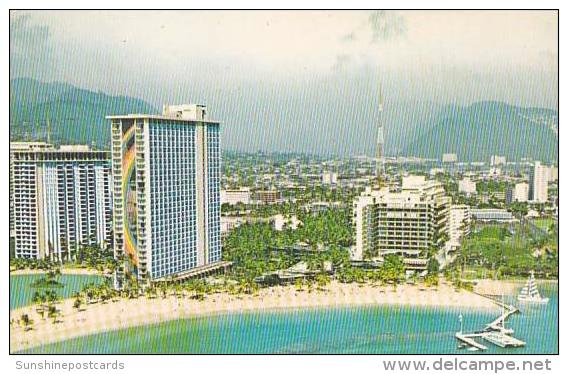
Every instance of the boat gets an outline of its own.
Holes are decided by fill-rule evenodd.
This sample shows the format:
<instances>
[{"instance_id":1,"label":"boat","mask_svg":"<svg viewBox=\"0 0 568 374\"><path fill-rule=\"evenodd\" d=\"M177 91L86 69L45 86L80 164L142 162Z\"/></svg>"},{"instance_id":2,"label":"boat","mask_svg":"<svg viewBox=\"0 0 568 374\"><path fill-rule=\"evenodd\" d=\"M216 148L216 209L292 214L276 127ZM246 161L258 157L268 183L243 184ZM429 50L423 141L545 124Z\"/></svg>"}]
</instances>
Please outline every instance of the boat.
<instances>
[{"instance_id":1,"label":"boat","mask_svg":"<svg viewBox=\"0 0 568 374\"><path fill-rule=\"evenodd\" d=\"M536 285L534 275L534 271L531 271L530 276L527 282L516 299L521 302L526 302L540 304L545 304L549 302L549 298L543 297L540 294Z\"/></svg>"}]
</instances>

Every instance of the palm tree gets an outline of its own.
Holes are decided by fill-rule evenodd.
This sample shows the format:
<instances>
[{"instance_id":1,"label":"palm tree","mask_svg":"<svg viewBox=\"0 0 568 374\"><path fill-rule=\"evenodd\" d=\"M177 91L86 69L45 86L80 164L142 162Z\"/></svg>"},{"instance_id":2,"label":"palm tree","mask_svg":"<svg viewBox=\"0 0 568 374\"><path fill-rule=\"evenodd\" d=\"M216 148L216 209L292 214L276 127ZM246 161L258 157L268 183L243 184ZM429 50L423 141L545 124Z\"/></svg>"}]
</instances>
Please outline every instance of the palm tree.
<instances>
[{"instance_id":1,"label":"palm tree","mask_svg":"<svg viewBox=\"0 0 568 374\"><path fill-rule=\"evenodd\" d=\"M77 310L78 311L82 310L81 309L82 302L82 298L77 294L74 301L73 308Z\"/></svg>"},{"instance_id":2,"label":"palm tree","mask_svg":"<svg viewBox=\"0 0 568 374\"><path fill-rule=\"evenodd\" d=\"M325 290L325 288L330 282L330 278L327 274L323 273L321 273L317 275L315 279L319 290Z\"/></svg>"},{"instance_id":3,"label":"palm tree","mask_svg":"<svg viewBox=\"0 0 568 374\"><path fill-rule=\"evenodd\" d=\"M145 294L148 299L153 299L157 297L157 289L153 282L145 289Z\"/></svg>"},{"instance_id":4,"label":"palm tree","mask_svg":"<svg viewBox=\"0 0 568 374\"><path fill-rule=\"evenodd\" d=\"M54 325L57 321L57 319L60 314L60 310L59 310L53 305L49 305L48 312L48 316L49 318L53 318L53 323Z\"/></svg>"},{"instance_id":5,"label":"palm tree","mask_svg":"<svg viewBox=\"0 0 568 374\"><path fill-rule=\"evenodd\" d=\"M160 282L159 284L159 288L163 299L167 298L168 290L168 286L166 282Z\"/></svg>"},{"instance_id":6,"label":"palm tree","mask_svg":"<svg viewBox=\"0 0 568 374\"><path fill-rule=\"evenodd\" d=\"M33 323L34 323L32 319L31 320L28 314L22 314L20 319L24 326L24 330L27 331L31 330L32 328Z\"/></svg>"},{"instance_id":7,"label":"palm tree","mask_svg":"<svg viewBox=\"0 0 568 374\"><path fill-rule=\"evenodd\" d=\"M314 285L314 280L311 278L307 278L306 280L308 291L308 293L311 293L313 289Z\"/></svg>"},{"instance_id":8,"label":"palm tree","mask_svg":"<svg viewBox=\"0 0 568 374\"><path fill-rule=\"evenodd\" d=\"M174 293L177 298L183 297L183 287L180 283L176 283L174 286Z\"/></svg>"},{"instance_id":9,"label":"palm tree","mask_svg":"<svg viewBox=\"0 0 568 374\"><path fill-rule=\"evenodd\" d=\"M45 314L45 303L47 302L47 298L45 294L46 293L40 293L36 291L33 296L32 298L32 302L37 305L36 311L40 314L41 314L42 319L44 318Z\"/></svg>"},{"instance_id":10,"label":"palm tree","mask_svg":"<svg viewBox=\"0 0 568 374\"><path fill-rule=\"evenodd\" d=\"M303 280L301 278L297 278L295 282L295 285L296 291L303 291Z\"/></svg>"}]
</instances>

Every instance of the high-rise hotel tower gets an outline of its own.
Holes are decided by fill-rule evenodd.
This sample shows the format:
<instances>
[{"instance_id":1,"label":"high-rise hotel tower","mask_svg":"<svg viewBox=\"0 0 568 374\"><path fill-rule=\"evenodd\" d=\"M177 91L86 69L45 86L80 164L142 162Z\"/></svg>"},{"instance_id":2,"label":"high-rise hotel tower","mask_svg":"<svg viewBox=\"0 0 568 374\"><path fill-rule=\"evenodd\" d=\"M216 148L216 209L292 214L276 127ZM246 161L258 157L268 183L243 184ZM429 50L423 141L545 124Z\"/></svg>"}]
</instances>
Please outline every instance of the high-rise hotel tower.
<instances>
[{"instance_id":1,"label":"high-rise hotel tower","mask_svg":"<svg viewBox=\"0 0 568 374\"><path fill-rule=\"evenodd\" d=\"M110 244L112 233L112 202L110 190L111 183L109 153L105 151L94 151L83 145L63 145L58 148L46 143L10 143L10 192L11 234L15 240L15 256L21 258L50 259L54 261L72 260L80 246L97 244L104 247Z\"/></svg>"},{"instance_id":2,"label":"high-rise hotel tower","mask_svg":"<svg viewBox=\"0 0 568 374\"><path fill-rule=\"evenodd\" d=\"M161 115L136 114L108 116L112 129L112 147L111 151L113 183L115 256L123 261L124 269L118 273L144 282L178 277L194 269L220 261L221 255L220 228L220 169L219 122L208 120L205 105L165 105ZM121 287L121 281L126 278L118 276L117 287Z\"/></svg>"},{"instance_id":3,"label":"high-rise hotel tower","mask_svg":"<svg viewBox=\"0 0 568 374\"><path fill-rule=\"evenodd\" d=\"M402 255L405 260L420 259L426 258L430 249L440 247L443 241L443 237L448 235L448 219L451 200L446 194L441 182L427 180L422 176L408 176L403 178L400 192L392 192L387 188L375 190L369 188L354 200L354 223L356 234L356 241L351 256L353 260L362 260L366 257L382 257L388 254L395 254Z\"/></svg>"}]
</instances>

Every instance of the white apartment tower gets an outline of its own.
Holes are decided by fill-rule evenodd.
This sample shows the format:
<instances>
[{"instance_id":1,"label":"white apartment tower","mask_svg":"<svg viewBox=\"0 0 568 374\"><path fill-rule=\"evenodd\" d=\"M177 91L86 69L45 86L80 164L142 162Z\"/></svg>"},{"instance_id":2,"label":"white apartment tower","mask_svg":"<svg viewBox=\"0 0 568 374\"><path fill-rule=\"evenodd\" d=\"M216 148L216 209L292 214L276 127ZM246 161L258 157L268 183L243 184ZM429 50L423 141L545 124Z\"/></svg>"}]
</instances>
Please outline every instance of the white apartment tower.
<instances>
[{"instance_id":1,"label":"white apartment tower","mask_svg":"<svg viewBox=\"0 0 568 374\"><path fill-rule=\"evenodd\" d=\"M110 243L112 231L112 202L110 192L111 178L108 152L90 150L88 146L62 146L58 149L46 143L11 143L10 158L10 178L11 224L15 240L15 256L21 258L50 259L56 261L72 260L79 246L97 244L104 247Z\"/></svg>"},{"instance_id":2,"label":"white apartment tower","mask_svg":"<svg viewBox=\"0 0 568 374\"><path fill-rule=\"evenodd\" d=\"M123 268L118 275L127 275L143 282L184 276L191 271L221 261L220 212L220 169L219 122L208 120L206 107L202 105L165 105L162 115L136 114L107 116L111 123L112 143L112 161L114 213L114 244L115 256L122 260ZM117 287L121 288L121 278L117 277Z\"/></svg>"},{"instance_id":3,"label":"white apartment tower","mask_svg":"<svg viewBox=\"0 0 568 374\"><path fill-rule=\"evenodd\" d=\"M333 172L324 172L322 175L322 184L325 185L336 185L338 180L338 174Z\"/></svg>"},{"instance_id":4,"label":"white apartment tower","mask_svg":"<svg viewBox=\"0 0 568 374\"><path fill-rule=\"evenodd\" d=\"M533 202L542 203L547 202L548 198L548 187L549 177L550 173L548 167L541 165L541 161L535 161L534 166L532 170L530 175L529 190L529 200Z\"/></svg>"},{"instance_id":5,"label":"white apartment tower","mask_svg":"<svg viewBox=\"0 0 568 374\"><path fill-rule=\"evenodd\" d=\"M513 200L519 202L527 202L529 197L529 184L522 182L524 183L518 183L515 185L514 192Z\"/></svg>"},{"instance_id":6,"label":"white apartment tower","mask_svg":"<svg viewBox=\"0 0 568 374\"><path fill-rule=\"evenodd\" d=\"M444 235L448 235L448 220L450 201L440 182L427 180L423 177L411 176L403 179L402 187L400 192L390 192L387 187L375 191L369 188L354 201L354 222L356 230L356 243L351 255L353 260L362 260L367 257L382 257L387 254L398 254L408 258L425 258L429 249L441 245Z\"/></svg>"},{"instance_id":7,"label":"white apartment tower","mask_svg":"<svg viewBox=\"0 0 568 374\"><path fill-rule=\"evenodd\" d=\"M449 213L449 241L447 247L448 250L454 250L460 247L462 238L466 236L470 233L471 219L470 207L467 205L451 205Z\"/></svg>"}]
</instances>

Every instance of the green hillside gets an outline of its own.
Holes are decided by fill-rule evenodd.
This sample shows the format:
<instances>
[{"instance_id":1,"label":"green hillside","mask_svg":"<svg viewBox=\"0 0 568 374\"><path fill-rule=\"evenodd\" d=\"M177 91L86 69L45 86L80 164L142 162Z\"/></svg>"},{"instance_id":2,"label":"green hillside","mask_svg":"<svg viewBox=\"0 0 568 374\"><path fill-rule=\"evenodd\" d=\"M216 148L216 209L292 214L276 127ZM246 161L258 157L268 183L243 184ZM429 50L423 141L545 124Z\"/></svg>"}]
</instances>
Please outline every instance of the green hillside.
<instances>
[{"instance_id":1,"label":"green hillside","mask_svg":"<svg viewBox=\"0 0 568 374\"><path fill-rule=\"evenodd\" d=\"M440 113L439 118L430 126L419 132L404 150L405 154L425 157L440 158L443 153L457 153L460 160L470 161L477 160L488 160L491 155L503 155L512 160L518 160L524 157L530 157L547 162L556 162L558 153L558 117L557 112L549 109L516 107L499 102L479 102L466 107L454 106L448 107Z\"/></svg>"},{"instance_id":2,"label":"green hillside","mask_svg":"<svg viewBox=\"0 0 568 374\"><path fill-rule=\"evenodd\" d=\"M31 79L19 78L10 80L10 140L46 140L49 127L51 131L51 142L58 144L64 143L75 144L94 144L99 147L108 145L110 138L110 128L104 116L111 114L120 114L137 112L148 113L156 112L154 108L149 104L139 99L125 96L112 96L99 92L95 92L60 83L46 83Z\"/></svg>"},{"instance_id":3,"label":"green hillside","mask_svg":"<svg viewBox=\"0 0 568 374\"><path fill-rule=\"evenodd\" d=\"M549 163L556 161L558 153L558 116L556 111L550 109L517 107L498 102L479 102L468 106L427 106L416 104L409 106L398 105L386 115L386 150L401 155L440 158L443 153L457 153L460 160L466 161L481 160L488 161L491 155L505 155L510 161L530 157ZM10 140L45 140L49 122L51 141L57 144L66 143L94 144L100 147L108 145L110 132L105 116L110 114L139 113L155 113L156 109L140 99L122 96L114 96L78 88L64 83L45 83L30 79L12 79L10 83ZM312 125L294 129L292 125L281 128L281 132L265 138L265 128L270 123L292 123L297 113L287 111L291 106L289 101L286 105L274 105L263 107L262 114L269 110L270 116L254 121L255 112L243 111L232 115L232 121L240 126L231 126L227 131L228 139L247 132L253 138L264 138L267 146L278 147L281 138L305 143L305 147L313 149L315 140L326 136L321 127L316 126L318 122L333 123L337 138L346 140L344 147L352 152L361 152L368 148L371 153L374 149L374 137L362 140L357 134L374 134L374 120L364 117L365 111L355 110L356 115L348 121L339 117L337 112L326 110L312 117ZM328 108L332 106L321 104L317 108ZM352 123L358 123L355 131Z\"/></svg>"}]
</instances>

